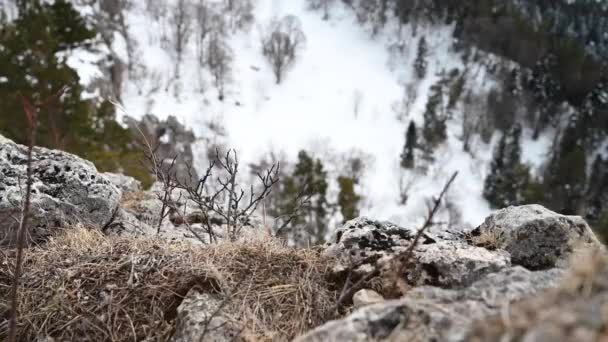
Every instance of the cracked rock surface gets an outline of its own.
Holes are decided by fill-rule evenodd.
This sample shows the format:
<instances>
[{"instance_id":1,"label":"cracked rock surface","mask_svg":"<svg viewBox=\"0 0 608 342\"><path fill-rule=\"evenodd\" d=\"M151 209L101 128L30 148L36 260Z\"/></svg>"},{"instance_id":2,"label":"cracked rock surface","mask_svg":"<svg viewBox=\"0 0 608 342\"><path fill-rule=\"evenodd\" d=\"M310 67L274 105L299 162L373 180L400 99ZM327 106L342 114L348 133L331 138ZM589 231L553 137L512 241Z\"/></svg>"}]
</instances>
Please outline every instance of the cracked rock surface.
<instances>
[{"instance_id":1,"label":"cracked rock surface","mask_svg":"<svg viewBox=\"0 0 608 342\"><path fill-rule=\"evenodd\" d=\"M121 191L98 172L93 164L74 155L65 152L37 147L33 149L31 208L28 235L28 241L40 241L51 235L55 228L81 224L92 227L102 228L111 221L116 212L121 196ZM27 163L27 147L15 143L1 136L0 138L0 244L11 246L15 241L21 205L26 187Z\"/></svg>"}]
</instances>

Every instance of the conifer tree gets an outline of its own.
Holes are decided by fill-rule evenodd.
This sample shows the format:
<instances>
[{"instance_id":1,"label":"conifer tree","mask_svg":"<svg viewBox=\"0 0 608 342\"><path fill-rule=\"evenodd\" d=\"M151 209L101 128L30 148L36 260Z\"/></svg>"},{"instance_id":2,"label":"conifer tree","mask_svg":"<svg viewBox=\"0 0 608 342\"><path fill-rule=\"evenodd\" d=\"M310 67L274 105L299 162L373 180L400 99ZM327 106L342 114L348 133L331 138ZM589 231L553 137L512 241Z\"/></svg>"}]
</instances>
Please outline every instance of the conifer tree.
<instances>
[{"instance_id":1,"label":"conifer tree","mask_svg":"<svg viewBox=\"0 0 608 342\"><path fill-rule=\"evenodd\" d=\"M425 111L423 115L424 119L423 131L422 132L426 150L430 153L436 146L445 141L447 137L446 126L446 119L444 109L443 84L443 80L441 80L430 88L430 94L427 102Z\"/></svg>"},{"instance_id":2,"label":"conifer tree","mask_svg":"<svg viewBox=\"0 0 608 342\"><path fill-rule=\"evenodd\" d=\"M40 108L37 141L41 146L65 150L94 162L101 171L120 171L136 176L145 182L150 181L150 176L143 172L137 160L139 156L133 135L115 121L113 106L107 102L96 103L91 100L83 100L81 95L83 90L76 72L68 66L64 58L60 58L61 53L73 48L84 47L96 34L67 0L57 0L52 2L29 0L18 2L18 17L9 22L5 22L0 30L0 67L3 79L0 83L0 133L21 144L26 143L28 126L23 116L19 98L23 97L35 103L41 103Z\"/></svg>"},{"instance_id":3,"label":"conifer tree","mask_svg":"<svg viewBox=\"0 0 608 342\"><path fill-rule=\"evenodd\" d=\"M416 58L414 62L414 68L415 74L418 79L422 79L426 76L427 68L427 60L428 48L426 40L423 35L419 40L417 50L417 54Z\"/></svg>"},{"instance_id":4,"label":"conifer tree","mask_svg":"<svg viewBox=\"0 0 608 342\"><path fill-rule=\"evenodd\" d=\"M355 218L359 216L359 210L358 206L361 198L355 191L355 185L357 184L357 180L350 177L340 176L338 179L339 190L338 197L338 203L344 222Z\"/></svg>"},{"instance_id":5,"label":"conifer tree","mask_svg":"<svg viewBox=\"0 0 608 342\"><path fill-rule=\"evenodd\" d=\"M586 152L584 140L588 130L585 116L578 113L572 115L566 128L563 134L559 145L555 151L554 151L545 176L545 189L549 195L546 205L553 210L566 214L580 214L581 205L586 185Z\"/></svg>"},{"instance_id":6,"label":"conifer tree","mask_svg":"<svg viewBox=\"0 0 608 342\"><path fill-rule=\"evenodd\" d=\"M414 167L415 161L414 150L417 145L417 135L415 123L411 120L406 133L405 143L401 157L401 167L405 169L410 169Z\"/></svg>"},{"instance_id":7,"label":"conifer tree","mask_svg":"<svg viewBox=\"0 0 608 342\"><path fill-rule=\"evenodd\" d=\"M292 174L283 178L280 197L281 206L279 215L290 215L296 210L293 200L298 194L302 193L306 196L310 196L310 205L301 209L301 214L294 218L288 226L287 229L290 233L292 239L298 244L305 244L309 242L315 244L323 242L327 231L327 201L326 196L328 184L327 181L327 175L320 160L312 157L305 151L300 151L298 155L298 160Z\"/></svg>"},{"instance_id":8,"label":"conifer tree","mask_svg":"<svg viewBox=\"0 0 608 342\"><path fill-rule=\"evenodd\" d=\"M600 154L595 159L592 165L586 193L586 204L585 217L592 223L598 222L600 219L604 211L608 210L608 160L604 160Z\"/></svg>"},{"instance_id":9,"label":"conifer tree","mask_svg":"<svg viewBox=\"0 0 608 342\"><path fill-rule=\"evenodd\" d=\"M525 203L525 193L529 180L529 171L527 167L521 163L521 148L520 144L521 128L517 123L512 128L503 134L494 152L494 156L490 166L490 172L485 181L483 195L494 208L501 208L512 205L519 205Z\"/></svg>"}]
</instances>

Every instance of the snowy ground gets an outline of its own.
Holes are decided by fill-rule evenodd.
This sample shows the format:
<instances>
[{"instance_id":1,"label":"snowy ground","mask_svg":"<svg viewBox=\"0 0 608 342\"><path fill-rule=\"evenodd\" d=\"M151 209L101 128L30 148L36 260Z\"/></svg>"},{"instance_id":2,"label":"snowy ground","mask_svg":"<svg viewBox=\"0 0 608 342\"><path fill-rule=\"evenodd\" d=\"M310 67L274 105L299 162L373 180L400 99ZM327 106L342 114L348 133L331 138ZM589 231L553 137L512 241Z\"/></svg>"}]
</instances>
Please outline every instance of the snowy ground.
<instances>
[{"instance_id":1,"label":"snowy ground","mask_svg":"<svg viewBox=\"0 0 608 342\"><path fill-rule=\"evenodd\" d=\"M399 158L404 142L404 134L409 120L414 120L420 127L429 87L438 79L437 72L463 66L459 56L451 51L452 27L427 27L419 30L419 34L425 34L430 48L428 76L417 84L417 97L407 118L399 121L392 105L403 98L403 85L413 81L412 68L418 38L412 38L408 26L403 32L405 51L395 64L386 47L395 37L391 28L374 38L357 23L352 11L338 2L332 10L330 20L322 20L322 14L306 9L305 0L258 0L255 9L255 21L250 30L238 31L232 36L230 44L235 53L232 75L225 102L220 102L210 80L201 83L201 71L195 59L195 45L192 41L181 65L181 78L173 80L175 59L161 43L160 34L163 29L144 9L143 1L136 4L127 17L130 34L137 39L136 58L141 76L130 75L124 83L123 104L129 115L139 117L150 113L162 118L174 114L200 137L208 137L207 122L222 123L227 133L226 144L238 151L243 165L256 161L268 151L284 152L292 162L300 149L312 150L325 161L335 180L340 167L329 162L336 156L354 149L373 156L374 162L369 166L359 190L366 198L362 214L378 219L385 219L410 226L420 222L425 212L425 199L437 194L454 171L461 172L449 194L450 201L460 210L463 224L479 225L490 210L481 193L492 152L492 146L475 141L472 155L462 151L460 113L448 123L448 141L435 152L435 162L429 165L425 173L414 171L401 175ZM281 85L276 85L269 66L261 54L260 31L272 17L281 17L287 14L296 15L301 21L308 42ZM528 149L524 145L524 158L529 161L537 161L551 142L541 139ZM407 206L398 205L400 176L411 184ZM481 91L489 86L481 68L466 86ZM127 59L124 49L119 38L112 48ZM91 71L74 62L84 74ZM358 98L359 108L354 110Z\"/></svg>"}]
</instances>

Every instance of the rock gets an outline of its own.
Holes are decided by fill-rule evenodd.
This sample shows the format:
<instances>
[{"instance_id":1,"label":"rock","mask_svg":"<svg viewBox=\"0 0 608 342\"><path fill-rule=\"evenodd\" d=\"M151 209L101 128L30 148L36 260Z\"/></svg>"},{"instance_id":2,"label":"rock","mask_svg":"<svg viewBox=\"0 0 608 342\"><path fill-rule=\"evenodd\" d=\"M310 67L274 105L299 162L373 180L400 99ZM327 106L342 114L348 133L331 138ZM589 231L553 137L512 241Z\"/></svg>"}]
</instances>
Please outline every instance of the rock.
<instances>
[{"instance_id":1,"label":"rock","mask_svg":"<svg viewBox=\"0 0 608 342\"><path fill-rule=\"evenodd\" d=\"M239 332L238 327L232 322L221 314L220 308L224 301L219 296L208 293L202 293L194 289L189 291L177 310L176 329L171 341L176 342L204 341L217 342L234 341Z\"/></svg>"},{"instance_id":2,"label":"rock","mask_svg":"<svg viewBox=\"0 0 608 342\"><path fill-rule=\"evenodd\" d=\"M541 290L555 285L562 274L561 269L533 272L520 267L514 267L489 275L466 288L458 290L450 290L429 286L415 288L403 298L370 305L360 308L345 318L327 323L296 339L297 342L390 340L397 341L462 341L469 332L475 319L480 319L488 315L496 313L507 303L525 298Z\"/></svg>"},{"instance_id":3,"label":"rock","mask_svg":"<svg viewBox=\"0 0 608 342\"><path fill-rule=\"evenodd\" d=\"M107 179L119 189L123 192L134 192L141 191L141 182L132 177L120 174L114 173L106 172L101 175Z\"/></svg>"},{"instance_id":4,"label":"rock","mask_svg":"<svg viewBox=\"0 0 608 342\"><path fill-rule=\"evenodd\" d=\"M98 172L93 164L74 155L65 152L37 147L33 151L32 177L33 183L32 189L30 218L28 229L30 241L40 241L52 234L55 229L80 223L90 227L102 228L111 221L117 210L122 192ZM1 137L0 142L0 228L0 244L9 246L15 244L17 223L12 217L19 215L25 186L27 163L27 147L13 143L7 139Z\"/></svg>"},{"instance_id":5,"label":"rock","mask_svg":"<svg viewBox=\"0 0 608 342\"><path fill-rule=\"evenodd\" d=\"M516 303L500 314L476 320L466 339L468 341L550 341L585 342L606 341L606 327L608 323L608 258L604 252L593 252L581 261L575 262L574 269L567 272L559 287L539 293L536 297Z\"/></svg>"},{"instance_id":6,"label":"rock","mask_svg":"<svg viewBox=\"0 0 608 342\"><path fill-rule=\"evenodd\" d=\"M573 252L577 249L583 249L601 245L586 222L580 216L564 216L551 211L539 205L526 205L517 207L510 207L497 211L487 218L483 224L471 232L474 241L484 236L491 236L490 240L495 240L495 248L507 250L511 255L511 262L516 265L520 265L532 270L548 269L554 267L566 267Z\"/></svg>"},{"instance_id":7,"label":"rock","mask_svg":"<svg viewBox=\"0 0 608 342\"><path fill-rule=\"evenodd\" d=\"M420 246L416 251L412 265L405 276L409 284L416 285L432 285L447 288L454 288L467 286L480 279L485 275L499 271L511 265L509 253L501 250L492 251L479 247L470 246L460 241L436 241L438 242Z\"/></svg>"},{"instance_id":8,"label":"rock","mask_svg":"<svg viewBox=\"0 0 608 342\"><path fill-rule=\"evenodd\" d=\"M152 146L158 146L156 153L161 160L170 161L177 157L175 164L172 170L179 179L187 183L198 181L198 176L195 169L188 170L188 165L194 165L194 159L192 149L192 144L196 142L196 138L193 132L185 128L174 116L169 116L166 120L161 121L156 117L152 115L146 115L139 121L127 117L126 123L137 137L141 136L140 130L144 133Z\"/></svg>"},{"instance_id":9,"label":"rock","mask_svg":"<svg viewBox=\"0 0 608 342\"><path fill-rule=\"evenodd\" d=\"M510 265L510 258L508 253L500 250L492 251L479 247L469 245L463 240L440 240L427 234L422 240L422 244L416 248L412 262L412 267L408 267L408 273L403 276L410 285L433 285L445 287L457 287L466 286L488 273L496 272ZM374 221L364 217L349 221L337 230L325 251L326 255L336 258L336 264L332 267L335 274L346 270L352 265L358 265L354 271L361 274L371 271L377 263L385 264L401 252L405 251L413 239L414 235L412 231L387 222Z\"/></svg>"},{"instance_id":10,"label":"rock","mask_svg":"<svg viewBox=\"0 0 608 342\"><path fill-rule=\"evenodd\" d=\"M362 289L355 293L353 297L353 304L356 308L375 303L381 302L385 301L382 295L375 291L367 289Z\"/></svg>"},{"instance_id":11,"label":"rock","mask_svg":"<svg viewBox=\"0 0 608 342\"><path fill-rule=\"evenodd\" d=\"M149 225L143 222L130 212L122 208L119 208L113 218L111 222L107 223L103 228L103 232L108 235L114 235L149 236L155 234L156 230Z\"/></svg>"}]
</instances>

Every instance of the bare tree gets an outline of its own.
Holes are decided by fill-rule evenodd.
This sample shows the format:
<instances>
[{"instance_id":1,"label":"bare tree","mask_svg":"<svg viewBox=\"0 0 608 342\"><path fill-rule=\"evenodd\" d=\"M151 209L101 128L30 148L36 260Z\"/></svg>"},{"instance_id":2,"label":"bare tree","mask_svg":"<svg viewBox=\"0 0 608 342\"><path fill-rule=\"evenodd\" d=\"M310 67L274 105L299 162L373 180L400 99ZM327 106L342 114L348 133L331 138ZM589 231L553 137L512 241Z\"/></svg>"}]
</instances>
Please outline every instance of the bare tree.
<instances>
[{"instance_id":1,"label":"bare tree","mask_svg":"<svg viewBox=\"0 0 608 342\"><path fill-rule=\"evenodd\" d=\"M213 32L210 37L209 43L207 49L206 64L213 76L215 85L218 90L218 100L223 101L225 94L225 89L226 83L230 80L231 66L233 58L231 49L220 34L217 32Z\"/></svg>"},{"instance_id":2,"label":"bare tree","mask_svg":"<svg viewBox=\"0 0 608 342\"><path fill-rule=\"evenodd\" d=\"M358 118L363 100L363 92L359 89L357 89L353 91L353 111L355 119Z\"/></svg>"},{"instance_id":3,"label":"bare tree","mask_svg":"<svg viewBox=\"0 0 608 342\"><path fill-rule=\"evenodd\" d=\"M206 39L212 30L212 11L211 9L205 0L200 0L195 6L195 15L196 33L197 55L200 66L204 65L205 47Z\"/></svg>"},{"instance_id":4,"label":"bare tree","mask_svg":"<svg viewBox=\"0 0 608 342\"><path fill-rule=\"evenodd\" d=\"M329 13L331 5L333 4L334 0L308 0L307 3L308 3L308 7L313 10L319 10L319 9L323 10L323 20L328 20L330 16L330 13Z\"/></svg>"},{"instance_id":5,"label":"bare tree","mask_svg":"<svg viewBox=\"0 0 608 342\"><path fill-rule=\"evenodd\" d=\"M371 33L372 37L375 37L385 25L387 21L388 0L358 0L354 6L355 6L356 13L358 21L362 24L369 24L371 27Z\"/></svg>"},{"instance_id":6,"label":"bare tree","mask_svg":"<svg viewBox=\"0 0 608 342\"><path fill-rule=\"evenodd\" d=\"M284 77L287 69L295 62L298 50L305 44L306 39L300 22L298 18L292 15L288 15L279 20L274 18L270 23L267 30L262 39L262 50L263 54L268 60L272 67L275 78L277 84L280 84Z\"/></svg>"},{"instance_id":7,"label":"bare tree","mask_svg":"<svg viewBox=\"0 0 608 342\"><path fill-rule=\"evenodd\" d=\"M417 90L418 84L415 82L411 82L404 86L404 92L403 96L401 100L396 102L392 106L392 108L395 113L397 118L400 122L404 122L408 117L412 107L417 98Z\"/></svg>"},{"instance_id":8,"label":"bare tree","mask_svg":"<svg viewBox=\"0 0 608 342\"><path fill-rule=\"evenodd\" d=\"M170 22L172 29L173 47L176 55L175 68L175 77L180 78L180 66L182 61L185 48L192 33L190 11L190 3L186 0L178 0L172 11Z\"/></svg>"}]
</instances>

